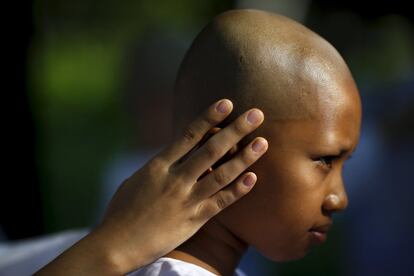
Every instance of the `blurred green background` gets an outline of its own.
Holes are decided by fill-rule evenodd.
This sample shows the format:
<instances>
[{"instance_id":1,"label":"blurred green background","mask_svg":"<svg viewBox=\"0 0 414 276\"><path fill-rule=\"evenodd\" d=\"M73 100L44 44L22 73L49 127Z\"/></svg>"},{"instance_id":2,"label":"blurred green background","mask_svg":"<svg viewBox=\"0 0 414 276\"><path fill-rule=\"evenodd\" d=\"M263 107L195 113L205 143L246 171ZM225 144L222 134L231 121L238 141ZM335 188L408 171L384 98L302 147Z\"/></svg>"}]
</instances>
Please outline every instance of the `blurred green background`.
<instances>
[{"instance_id":1,"label":"blurred green background","mask_svg":"<svg viewBox=\"0 0 414 276\"><path fill-rule=\"evenodd\" d=\"M128 132L125 115L121 105L120 92L123 79L121 67L131 41L138 39L149 29L153 28L175 33L195 33L216 13L231 7L230 1L139 1L91 1L36 1L34 6L35 32L30 51L30 98L38 131L38 147L39 167L45 215L45 228L47 232L89 225L93 220L96 211L98 190L102 180L102 171L111 157L127 143Z\"/></svg>"}]
</instances>

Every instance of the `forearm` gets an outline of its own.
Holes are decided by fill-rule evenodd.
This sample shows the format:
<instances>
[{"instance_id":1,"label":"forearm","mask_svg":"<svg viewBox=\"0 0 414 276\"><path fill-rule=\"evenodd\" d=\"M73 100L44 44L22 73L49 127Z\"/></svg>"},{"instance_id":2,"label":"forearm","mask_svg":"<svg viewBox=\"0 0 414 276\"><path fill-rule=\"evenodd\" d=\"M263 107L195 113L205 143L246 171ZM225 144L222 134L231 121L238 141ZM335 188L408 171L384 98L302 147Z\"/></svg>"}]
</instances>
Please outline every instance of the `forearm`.
<instances>
[{"instance_id":1,"label":"forearm","mask_svg":"<svg viewBox=\"0 0 414 276\"><path fill-rule=\"evenodd\" d=\"M99 230L95 230L89 234L63 253L50 263L36 273L37 276L48 275L123 275L129 272L134 268L131 263L126 261L128 259L123 256L122 251L118 250L116 246L114 246L114 239L109 234ZM135 267L141 266L139 256L136 257Z\"/></svg>"}]
</instances>

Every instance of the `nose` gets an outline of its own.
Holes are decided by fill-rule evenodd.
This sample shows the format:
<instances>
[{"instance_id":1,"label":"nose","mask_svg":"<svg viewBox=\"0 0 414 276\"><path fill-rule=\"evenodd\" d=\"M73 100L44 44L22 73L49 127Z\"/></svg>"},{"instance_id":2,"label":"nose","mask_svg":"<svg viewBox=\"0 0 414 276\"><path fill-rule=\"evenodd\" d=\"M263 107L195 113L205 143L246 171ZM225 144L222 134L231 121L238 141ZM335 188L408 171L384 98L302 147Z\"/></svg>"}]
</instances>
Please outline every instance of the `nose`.
<instances>
[{"instance_id":1,"label":"nose","mask_svg":"<svg viewBox=\"0 0 414 276\"><path fill-rule=\"evenodd\" d=\"M323 205L322 207L324 212L331 214L331 213L344 211L347 208L348 204L348 198L345 190L343 181L342 176L339 176L337 180L333 182L328 192L326 195L324 199Z\"/></svg>"}]
</instances>

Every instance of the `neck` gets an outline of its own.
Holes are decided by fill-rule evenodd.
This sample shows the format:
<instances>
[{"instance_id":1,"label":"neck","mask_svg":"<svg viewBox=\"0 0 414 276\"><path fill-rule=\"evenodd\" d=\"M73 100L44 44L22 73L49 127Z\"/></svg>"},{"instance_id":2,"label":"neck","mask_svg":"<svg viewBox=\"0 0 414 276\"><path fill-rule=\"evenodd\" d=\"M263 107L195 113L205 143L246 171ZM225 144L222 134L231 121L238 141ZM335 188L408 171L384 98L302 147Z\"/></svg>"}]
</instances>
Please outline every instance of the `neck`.
<instances>
[{"instance_id":1,"label":"neck","mask_svg":"<svg viewBox=\"0 0 414 276\"><path fill-rule=\"evenodd\" d=\"M247 245L232 233L222 224L217 219L212 219L205 225L190 239L173 251L165 256L188 262L199 266L213 273L220 275L233 275L236 268L242 256L247 249Z\"/></svg>"}]
</instances>

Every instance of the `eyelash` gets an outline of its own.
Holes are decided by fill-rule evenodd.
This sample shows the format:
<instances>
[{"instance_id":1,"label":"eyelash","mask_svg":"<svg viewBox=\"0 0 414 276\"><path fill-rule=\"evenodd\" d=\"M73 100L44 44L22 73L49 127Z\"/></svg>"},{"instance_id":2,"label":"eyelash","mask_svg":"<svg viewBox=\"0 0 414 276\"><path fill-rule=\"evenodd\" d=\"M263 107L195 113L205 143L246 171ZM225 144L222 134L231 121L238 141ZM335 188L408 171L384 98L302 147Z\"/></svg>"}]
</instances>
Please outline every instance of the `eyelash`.
<instances>
[{"instance_id":1,"label":"eyelash","mask_svg":"<svg viewBox=\"0 0 414 276\"><path fill-rule=\"evenodd\" d=\"M333 169L332 168L333 164L337 159L341 158L341 155L325 155L327 156L315 157L313 160L320 166L327 170ZM346 159L345 161L347 161L353 157L351 153Z\"/></svg>"},{"instance_id":2,"label":"eyelash","mask_svg":"<svg viewBox=\"0 0 414 276\"><path fill-rule=\"evenodd\" d=\"M319 157L316 161L323 166L330 169L331 167L332 169L332 165L334 161L337 157L338 156L329 155L331 156L327 156Z\"/></svg>"}]
</instances>

